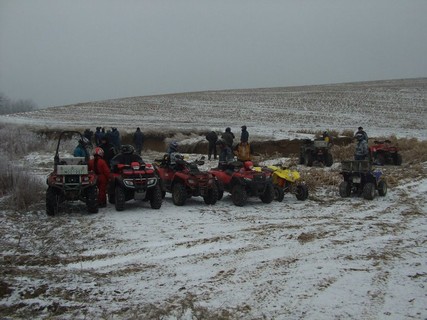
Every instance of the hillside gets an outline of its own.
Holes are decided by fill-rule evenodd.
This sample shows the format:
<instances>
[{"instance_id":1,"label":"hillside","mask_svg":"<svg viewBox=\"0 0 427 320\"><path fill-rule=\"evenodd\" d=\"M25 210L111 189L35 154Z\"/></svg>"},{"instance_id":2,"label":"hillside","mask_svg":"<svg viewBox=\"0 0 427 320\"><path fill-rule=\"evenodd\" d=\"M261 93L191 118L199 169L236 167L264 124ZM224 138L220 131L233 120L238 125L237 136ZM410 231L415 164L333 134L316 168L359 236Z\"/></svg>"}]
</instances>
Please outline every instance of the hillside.
<instances>
[{"instance_id":1,"label":"hillside","mask_svg":"<svg viewBox=\"0 0 427 320\"><path fill-rule=\"evenodd\" d=\"M301 132L335 129L339 131L354 130L360 125L372 136L387 136L427 138L427 117L419 115L427 115L427 78L422 78L312 86L197 92L152 96L134 97L47 108L37 111L0 117L3 121L28 124L53 128L76 127L80 128L102 126L108 127L114 126L123 132L133 132L138 125L145 131L178 131L183 130L204 131L212 129L222 131L227 125L236 131L245 123L254 138L280 139L298 137Z\"/></svg>"}]
</instances>

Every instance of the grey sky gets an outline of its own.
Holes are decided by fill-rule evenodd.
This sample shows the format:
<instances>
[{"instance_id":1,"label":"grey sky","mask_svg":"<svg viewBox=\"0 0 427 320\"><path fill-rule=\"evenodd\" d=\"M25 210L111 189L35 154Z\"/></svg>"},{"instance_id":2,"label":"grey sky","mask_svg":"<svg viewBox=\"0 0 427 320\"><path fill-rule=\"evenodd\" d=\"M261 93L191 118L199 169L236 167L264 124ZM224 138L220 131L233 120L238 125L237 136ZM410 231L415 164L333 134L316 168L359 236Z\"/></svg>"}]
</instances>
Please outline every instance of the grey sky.
<instances>
[{"instance_id":1,"label":"grey sky","mask_svg":"<svg viewBox=\"0 0 427 320\"><path fill-rule=\"evenodd\" d=\"M12 99L31 99L40 106L48 106L143 95L207 90L286 86L419 77L427 77L427 0L211 0L139 0L0 0L0 91Z\"/></svg>"}]
</instances>

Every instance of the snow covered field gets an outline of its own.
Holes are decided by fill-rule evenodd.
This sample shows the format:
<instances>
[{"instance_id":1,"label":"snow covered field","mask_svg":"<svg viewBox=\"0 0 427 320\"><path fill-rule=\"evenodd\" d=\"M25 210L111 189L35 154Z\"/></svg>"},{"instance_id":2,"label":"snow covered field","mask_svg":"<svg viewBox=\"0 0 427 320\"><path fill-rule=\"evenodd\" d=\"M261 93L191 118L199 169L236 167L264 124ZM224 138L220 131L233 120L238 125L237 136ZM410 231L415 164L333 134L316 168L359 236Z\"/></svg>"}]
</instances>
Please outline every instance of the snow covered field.
<instances>
[{"instance_id":1,"label":"snow covered field","mask_svg":"<svg viewBox=\"0 0 427 320\"><path fill-rule=\"evenodd\" d=\"M43 208L24 215L1 210L1 241L0 318L75 319L427 319L427 163L407 165L405 157L403 167L384 167L386 175L404 177L406 172L417 170L418 176L408 176L394 183L386 196L369 201L359 197L339 198L337 184L311 190L308 200L302 202L287 194L283 203L264 204L254 197L242 208L234 206L228 194L214 205L206 205L201 198L192 198L182 207L174 206L168 193L160 210L152 210L147 202L127 202L124 212L116 212L112 204L95 215L88 215L81 204L70 206L67 212L55 217L46 217ZM165 127L184 130L235 127L245 123L253 136L278 138L298 136L298 132L331 129L344 130L363 125L370 136L395 134L402 137L427 138L427 79L318 87L253 90L134 98L84 104L74 107L61 107L7 117L6 121L41 126L62 123L67 126L110 125L121 127L138 125L153 130ZM43 179L52 166L53 154L32 153L21 161L36 164L35 172ZM340 166L337 162L330 168L306 168L298 165L297 169L308 174L326 170L331 176L339 176ZM158 154L148 152L144 158L152 161ZM215 161L207 161L203 168L215 167ZM93 116L80 117L88 109ZM120 111L124 116L119 121L115 115Z\"/></svg>"}]
</instances>

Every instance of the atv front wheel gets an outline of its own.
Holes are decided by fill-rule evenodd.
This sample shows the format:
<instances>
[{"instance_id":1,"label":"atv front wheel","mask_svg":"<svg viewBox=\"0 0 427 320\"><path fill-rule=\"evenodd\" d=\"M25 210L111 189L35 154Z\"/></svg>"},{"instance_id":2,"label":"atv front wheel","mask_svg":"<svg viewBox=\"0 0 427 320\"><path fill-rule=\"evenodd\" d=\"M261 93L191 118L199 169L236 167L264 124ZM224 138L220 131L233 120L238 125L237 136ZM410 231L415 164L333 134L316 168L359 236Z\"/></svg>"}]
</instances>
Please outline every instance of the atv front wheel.
<instances>
[{"instance_id":1,"label":"atv front wheel","mask_svg":"<svg viewBox=\"0 0 427 320\"><path fill-rule=\"evenodd\" d=\"M188 195L187 194L186 189L184 184L180 182L176 182L173 186L172 191L172 199L174 204L178 206L183 206L185 203Z\"/></svg>"},{"instance_id":2,"label":"atv front wheel","mask_svg":"<svg viewBox=\"0 0 427 320\"><path fill-rule=\"evenodd\" d=\"M266 185L266 187L263 194L260 197L261 201L264 203L270 203L273 201L275 196L275 192L273 184L270 182L269 181Z\"/></svg>"},{"instance_id":3,"label":"atv front wheel","mask_svg":"<svg viewBox=\"0 0 427 320\"><path fill-rule=\"evenodd\" d=\"M205 203L208 204L213 205L217 202L218 198L218 189L216 184L217 183L213 184L211 188L208 189L206 194L203 198Z\"/></svg>"},{"instance_id":4,"label":"atv front wheel","mask_svg":"<svg viewBox=\"0 0 427 320\"><path fill-rule=\"evenodd\" d=\"M297 199L297 200L304 201L308 198L308 189L306 185L304 184L298 184L296 187L295 195Z\"/></svg>"},{"instance_id":5,"label":"atv front wheel","mask_svg":"<svg viewBox=\"0 0 427 320\"><path fill-rule=\"evenodd\" d=\"M378 184L378 190L379 196L385 196L387 193L387 184L385 180L380 180Z\"/></svg>"},{"instance_id":6,"label":"atv front wheel","mask_svg":"<svg viewBox=\"0 0 427 320\"><path fill-rule=\"evenodd\" d=\"M369 182L364 185L362 193L364 198L365 199L369 200L373 200L375 197L375 187L374 183Z\"/></svg>"},{"instance_id":7,"label":"atv front wheel","mask_svg":"<svg viewBox=\"0 0 427 320\"><path fill-rule=\"evenodd\" d=\"M119 185L118 184L115 188L115 205L116 211L123 211L124 209L125 204L126 200L125 192L124 188Z\"/></svg>"},{"instance_id":8,"label":"atv front wheel","mask_svg":"<svg viewBox=\"0 0 427 320\"><path fill-rule=\"evenodd\" d=\"M90 213L98 213L98 191L97 187L93 186L95 187L90 187L86 188L86 203L87 211Z\"/></svg>"},{"instance_id":9,"label":"atv front wheel","mask_svg":"<svg viewBox=\"0 0 427 320\"><path fill-rule=\"evenodd\" d=\"M326 167L331 167L333 163L333 158L332 154L328 153L327 152L325 162Z\"/></svg>"},{"instance_id":10,"label":"atv front wheel","mask_svg":"<svg viewBox=\"0 0 427 320\"><path fill-rule=\"evenodd\" d=\"M157 185L149 189L148 191L151 209L160 209L162 204L163 198L161 187L158 183Z\"/></svg>"},{"instance_id":11,"label":"atv front wheel","mask_svg":"<svg viewBox=\"0 0 427 320\"><path fill-rule=\"evenodd\" d=\"M50 216L53 216L58 214L59 210L59 202L60 198L58 190L52 187L48 187L48 188L46 192L46 214Z\"/></svg>"},{"instance_id":12,"label":"atv front wheel","mask_svg":"<svg viewBox=\"0 0 427 320\"><path fill-rule=\"evenodd\" d=\"M312 167L313 165L313 157L311 153L309 152L307 152L304 159L305 161L305 165L308 167Z\"/></svg>"},{"instance_id":13,"label":"atv front wheel","mask_svg":"<svg viewBox=\"0 0 427 320\"><path fill-rule=\"evenodd\" d=\"M275 196L274 194L274 199L279 202L282 202L284 198L284 195L285 193L283 188L276 185L274 185L274 190Z\"/></svg>"},{"instance_id":14,"label":"atv front wheel","mask_svg":"<svg viewBox=\"0 0 427 320\"><path fill-rule=\"evenodd\" d=\"M224 188L223 184L220 180L216 180L215 183L217 187L217 192L218 196L217 200L221 200L223 197L224 192Z\"/></svg>"},{"instance_id":15,"label":"atv front wheel","mask_svg":"<svg viewBox=\"0 0 427 320\"><path fill-rule=\"evenodd\" d=\"M240 207L245 205L247 201L248 196L244 186L243 186L239 184L235 184L237 185L233 186L231 195L232 197L233 204Z\"/></svg>"},{"instance_id":16,"label":"atv front wheel","mask_svg":"<svg viewBox=\"0 0 427 320\"><path fill-rule=\"evenodd\" d=\"M341 197L346 198L344 197L349 197L351 194L351 186L349 182L348 181L344 181L340 183L339 188L339 193Z\"/></svg>"},{"instance_id":17,"label":"atv front wheel","mask_svg":"<svg viewBox=\"0 0 427 320\"><path fill-rule=\"evenodd\" d=\"M401 155L397 153L397 155L396 153L394 157L393 161L394 159L394 164L400 166L402 163L402 157Z\"/></svg>"}]
</instances>

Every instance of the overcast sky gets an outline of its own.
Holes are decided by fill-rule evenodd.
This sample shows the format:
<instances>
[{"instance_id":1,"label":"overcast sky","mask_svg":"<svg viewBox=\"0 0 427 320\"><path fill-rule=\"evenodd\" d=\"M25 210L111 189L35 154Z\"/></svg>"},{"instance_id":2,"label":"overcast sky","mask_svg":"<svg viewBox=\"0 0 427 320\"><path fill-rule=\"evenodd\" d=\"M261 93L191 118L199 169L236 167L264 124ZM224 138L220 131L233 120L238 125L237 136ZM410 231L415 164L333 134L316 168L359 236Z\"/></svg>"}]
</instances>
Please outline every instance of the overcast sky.
<instances>
[{"instance_id":1,"label":"overcast sky","mask_svg":"<svg viewBox=\"0 0 427 320\"><path fill-rule=\"evenodd\" d=\"M0 0L0 92L12 99L32 99L39 107L144 95L207 90L271 87L419 77L427 77L427 0L158 0Z\"/></svg>"}]
</instances>

